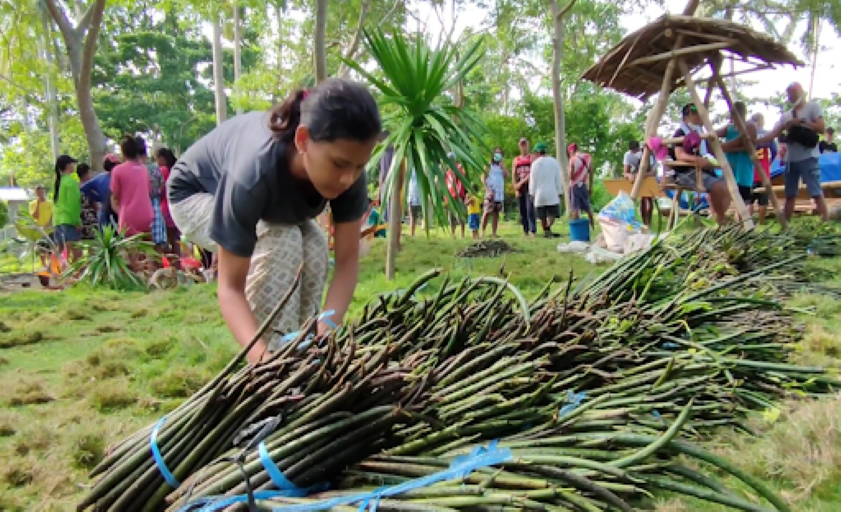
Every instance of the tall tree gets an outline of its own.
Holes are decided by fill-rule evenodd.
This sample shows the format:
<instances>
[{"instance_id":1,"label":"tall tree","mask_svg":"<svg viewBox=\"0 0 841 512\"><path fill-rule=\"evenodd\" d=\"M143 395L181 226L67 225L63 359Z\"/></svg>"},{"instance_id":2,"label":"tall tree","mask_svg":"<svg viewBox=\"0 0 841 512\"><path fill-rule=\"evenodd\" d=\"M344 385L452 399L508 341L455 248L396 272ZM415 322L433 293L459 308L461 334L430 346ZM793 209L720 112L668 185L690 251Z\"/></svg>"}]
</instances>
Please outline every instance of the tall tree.
<instances>
[{"instance_id":1,"label":"tall tree","mask_svg":"<svg viewBox=\"0 0 841 512\"><path fill-rule=\"evenodd\" d=\"M568 171L569 160L566 151L566 132L564 103L565 99L562 91L561 64L565 41L565 19L575 5L577 0L571 0L562 7L557 0L549 0L552 19L553 32L552 41L552 90L554 102L556 156L562 167L562 180L565 197L564 206L568 212L570 203L570 177Z\"/></svg>"},{"instance_id":2,"label":"tall tree","mask_svg":"<svg viewBox=\"0 0 841 512\"><path fill-rule=\"evenodd\" d=\"M80 118L84 127L91 159L91 166L97 170L101 170L107 142L101 127L94 107L91 89L91 79L98 36L101 27L106 0L94 0L73 27L64 7L59 6L55 0L45 0L48 11L61 32L67 54L74 83ZM81 0L75 5L82 6Z\"/></svg>"},{"instance_id":3,"label":"tall tree","mask_svg":"<svg viewBox=\"0 0 841 512\"><path fill-rule=\"evenodd\" d=\"M316 0L315 26L314 37L314 67L316 83L320 83L327 78L326 34L327 18L327 0Z\"/></svg>"}]
</instances>

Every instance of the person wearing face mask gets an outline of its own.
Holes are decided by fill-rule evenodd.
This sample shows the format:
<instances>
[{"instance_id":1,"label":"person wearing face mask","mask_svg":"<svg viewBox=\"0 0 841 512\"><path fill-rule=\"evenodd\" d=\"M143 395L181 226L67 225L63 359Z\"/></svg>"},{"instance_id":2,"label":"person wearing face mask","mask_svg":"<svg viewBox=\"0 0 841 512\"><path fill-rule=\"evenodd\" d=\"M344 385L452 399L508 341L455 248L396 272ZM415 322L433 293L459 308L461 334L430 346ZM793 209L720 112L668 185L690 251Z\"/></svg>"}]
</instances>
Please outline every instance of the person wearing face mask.
<instances>
[{"instance_id":1,"label":"person wearing face mask","mask_svg":"<svg viewBox=\"0 0 841 512\"><path fill-rule=\"evenodd\" d=\"M504 167L503 154L501 148L497 147L494 151L489 168L484 179L486 190L484 201L484 211L481 231L483 239L489 219L492 223L492 237L498 238L498 233L499 215L503 208L504 196L504 183L507 178L507 172Z\"/></svg>"},{"instance_id":2,"label":"person wearing face mask","mask_svg":"<svg viewBox=\"0 0 841 512\"><path fill-rule=\"evenodd\" d=\"M250 112L229 119L193 145L176 162L167 185L170 212L175 223L187 239L210 251L218 251L218 294L221 312L238 344L246 346L285 294L291 289L298 269L303 265L302 281L264 335L247 354L250 362L259 361L268 350L279 348L283 335L295 331L321 309L328 269L328 247L325 235L314 220L329 202L334 230L334 271L317 329L321 334L341 323L351 301L358 281L360 231L369 203L364 170L381 135L381 119L376 102L365 86L341 79L327 79L309 91L294 90L283 103L265 112Z\"/></svg>"},{"instance_id":3,"label":"person wearing face mask","mask_svg":"<svg viewBox=\"0 0 841 512\"><path fill-rule=\"evenodd\" d=\"M696 106L691 103L685 105L682 109L682 122L674 134L674 138L685 138L684 143L670 145L669 151L670 157L674 160L693 164L693 166L682 166L673 168L675 183L685 188L692 190L696 189L696 179L695 168L699 167L702 171L703 186L710 199L710 206L718 224L726 223L726 213L731 200L728 188L723 178L716 176L714 171L715 163L708 158L710 154L706 140L699 138L704 132L700 115Z\"/></svg>"},{"instance_id":4,"label":"person wearing face mask","mask_svg":"<svg viewBox=\"0 0 841 512\"><path fill-rule=\"evenodd\" d=\"M824 222L829 219L827 206L820 183L820 168L819 161L820 151L818 146L819 136L825 132L825 123L821 106L816 102L808 100L800 83L793 83L785 90L791 109L783 113L775 127L764 136L757 140L757 144L765 144L785 133L787 145L785 156L786 167L785 178L785 200L784 212L786 219L792 218L801 180L805 185L810 197L814 200L816 208Z\"/></svg>"}]
</instances>

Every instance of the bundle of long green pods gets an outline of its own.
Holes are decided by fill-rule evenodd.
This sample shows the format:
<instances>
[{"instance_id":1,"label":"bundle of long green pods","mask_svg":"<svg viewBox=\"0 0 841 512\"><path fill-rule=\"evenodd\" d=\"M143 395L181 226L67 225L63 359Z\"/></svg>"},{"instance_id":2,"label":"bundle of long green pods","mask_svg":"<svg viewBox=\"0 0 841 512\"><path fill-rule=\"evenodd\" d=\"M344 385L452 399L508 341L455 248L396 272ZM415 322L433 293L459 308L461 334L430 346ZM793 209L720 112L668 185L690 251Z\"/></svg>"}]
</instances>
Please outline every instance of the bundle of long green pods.
<instances>
[{"instance_id":1,"label":"bundle of long green pods","mask_svg":"<svg viewBox=\"0 0 841 512\"><path fill-rule=\"evenodd\" d=\"M105 510L178 510L194 500L274 490L277 484L254 447L260 442L283 475L299 488L330 482L332 491L301 498L278 498L255 505L267 509L365 491L436 473L473 447L495 439L512 452L508 463L378 501L382 510L630 510L642 506L655 491L671 491L745 510L788 510L785 502L733 465L690 443L726 426L751 431L743 419L750 410L775 408L783 398L818 397L841 389L841 383L824 369L791 365L786 360L799 335L791 317L777 300L795 291L813 288L801 257L791 257L797 245L793 236L733 229L700 231L677 242L667 240L622 261L596 279L550 285L531 302L505 280L487 277L451 282L447 276L433 293L417 294L443 272L431 270L402 293L374 297L359 317L332 334L301 345L303 335L263 363L241 367L236 360L209 385L168 416L157 436L158 447L178 486L168 484L148 447L153 425L119 444L93 473L101 477L84 503ZM722 471L740 479L774 508L766 508L738 495L710 476ZM700 469L688 469L675 455L696 459Z\"/></svg>"}]
</instances>

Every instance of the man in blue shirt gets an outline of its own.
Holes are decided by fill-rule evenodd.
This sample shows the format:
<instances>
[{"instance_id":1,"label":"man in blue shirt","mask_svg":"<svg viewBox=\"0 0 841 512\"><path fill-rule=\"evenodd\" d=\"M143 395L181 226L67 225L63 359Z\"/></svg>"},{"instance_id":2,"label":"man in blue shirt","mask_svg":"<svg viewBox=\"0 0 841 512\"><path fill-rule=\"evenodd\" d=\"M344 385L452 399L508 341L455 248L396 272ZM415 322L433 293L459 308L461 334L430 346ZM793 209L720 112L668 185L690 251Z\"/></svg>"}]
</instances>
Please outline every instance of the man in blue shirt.
<instances>
[{"instance_id":1,"label":"man in blue shirt","mask_svg":"<svg viewBox=\"0 0 841 512\"><path fill-rule=\"evenodd\" d=\"M117 215L112 209L110 202L110 188L111 170L121 163L120 158L114 154L109 154L104 157L103 167L105 171L82 185L81 192L85 195L92 201L99 204L98 220L100 228L110 225L116 226L117 222Z\"/></svg>"}]
</instances>

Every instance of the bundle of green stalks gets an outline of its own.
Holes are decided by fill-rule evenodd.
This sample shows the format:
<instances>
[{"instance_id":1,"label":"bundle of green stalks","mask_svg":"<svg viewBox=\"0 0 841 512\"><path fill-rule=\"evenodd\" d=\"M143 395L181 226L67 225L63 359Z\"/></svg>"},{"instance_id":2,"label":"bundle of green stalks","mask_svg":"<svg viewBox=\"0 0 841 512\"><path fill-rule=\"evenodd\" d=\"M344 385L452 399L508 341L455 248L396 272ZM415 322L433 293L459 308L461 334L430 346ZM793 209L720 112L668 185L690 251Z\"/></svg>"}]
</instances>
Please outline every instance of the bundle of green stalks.
<instances>
[{"instance_id":1,"label":"bundle of green stalks","mask_svg":"<svg viewBox=\"0 0 841 512\"><path fill-rule=\"evenodd\" d=\"M381 448L383 438L390 435L391 428L405 413L398 404L410 402L403 398L418 394L418 383L406 378L410 371L388 362L397 344L354 354L356 347L352 342L339 346L334 338L324 339L322 344L298 350L302 335L283 350L273 354L258 364L241 365L247 349L201 390L167 416L156 432L156 442L166 466L177 481L187 480L179 489L200 493L241 488L244 474L254 475L255 449L261 441L281 469L303 487L319 482ZM93 505L96 510L162 510L165 498L175 490L166 480L152 455L150 438L156 424L141 430L111 448L107 456L90 474L99 479L77 509L83 510ZM264 473L248 483L257 488L269 479ZM198 474L204 478L200 483L188 478ZM311 332L315 325L313 320L302 332ZM225 472L232 465L235 473Z\"/></svg>"},{"instance_id":2,"label":"bundle of green stalks","mask_svg":"<svg viewBox=\"0 0 841 512\"><path fill-rule=\"evenodd\" d=\"M198 500L247 495L277 488L254 448L260 440L284 476L300 489L329 482L333 491L305 498L278 498L259 507L310 503L326 496L353 494L439 472L457 456L495 439L512 451L512 459L502 465L480 470L458 481L443 482L379 501L382 510L629 510L642 506L655 491L674 491L745 510L768 510L729 490L705 472L711 466L739 478L777 510L787 510L785 503L732 465L690 444L724 427L750 430L743 420L750 411L775 408L781 399L823 396L841 389L841 383L823 369L788 365L787 357L800 334L779 301L798 286L811 287L799 259L782 257L777 248L795 247L786 235L730 229L694 232L677 243L667 240L622 261L596 279L549 286L531 302L505 280L488 277L452 281L445 275L439 289L424 297L415 293L443 273L435 269L420 277L404 293L377 296L365 306L359 319L301 346L303 334L265 362L244 366L236 359L222 374L168 417L157 438L164 458L179 483L176 490L165 482L149 451L150 427L123 441L93 473L101 477L82 506L94 504L101 510L181 510ZM675 460L680 454L704 464L693 472Z\"/></svg>"}]
</instances>

